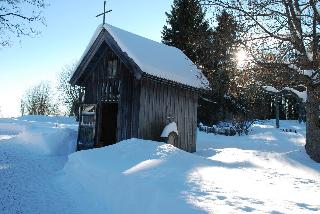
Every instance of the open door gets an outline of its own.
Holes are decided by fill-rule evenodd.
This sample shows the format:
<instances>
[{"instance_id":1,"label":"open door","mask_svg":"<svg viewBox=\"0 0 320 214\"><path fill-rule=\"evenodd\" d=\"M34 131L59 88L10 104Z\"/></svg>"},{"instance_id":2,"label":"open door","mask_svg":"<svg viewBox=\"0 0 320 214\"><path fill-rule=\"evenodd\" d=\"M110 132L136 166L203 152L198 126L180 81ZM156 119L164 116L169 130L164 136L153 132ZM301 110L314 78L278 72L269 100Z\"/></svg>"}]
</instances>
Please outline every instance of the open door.
<instances>
[{"instance_id":1,"label":"open door","mask_svg":"<svg viewBox=\"0 0 320 214\"><path fill-rule=\"evenodd\" d=\"M117 124L118 104L116 103L103 103L101 106L101 115L100 120L101 118L100 129L100 141L98 145L100 147L108 146L116 143L117 141Z\"/></svg>"},{"instance_id":2,"label":"open door","mask_svg":"<svg viewBox=\"0 0 320 214\"><path fill-rule=\"evenodd\" d=\"M77 150L79 150L90 149L94 147L95 137L96 117L96 105L92 104L85 104L80 107L80 113L79 128L78 133Z\"/></svg>"}]
</instances>

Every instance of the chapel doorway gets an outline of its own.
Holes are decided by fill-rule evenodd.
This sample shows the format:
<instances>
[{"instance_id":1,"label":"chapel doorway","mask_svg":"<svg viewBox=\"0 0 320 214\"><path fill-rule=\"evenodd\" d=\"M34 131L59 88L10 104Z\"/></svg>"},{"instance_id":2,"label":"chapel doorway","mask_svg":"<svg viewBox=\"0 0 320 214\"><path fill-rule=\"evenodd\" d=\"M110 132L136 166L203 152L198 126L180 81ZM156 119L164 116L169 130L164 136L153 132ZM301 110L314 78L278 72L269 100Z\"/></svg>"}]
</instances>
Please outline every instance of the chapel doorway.
<instances>
[{"instance_id":1,"label":"chapel doorway","mask_svg":"<svg viewBox=\"0 0 320 214\"><path fill-rule=\"evenodd\" d=\"M117 124L118 104L116 103L103 103L101 106L101 117L100 136L100 142L99 146L102 147L111 145L116 143L117 137Z\"/></svg>"}]
</instances>

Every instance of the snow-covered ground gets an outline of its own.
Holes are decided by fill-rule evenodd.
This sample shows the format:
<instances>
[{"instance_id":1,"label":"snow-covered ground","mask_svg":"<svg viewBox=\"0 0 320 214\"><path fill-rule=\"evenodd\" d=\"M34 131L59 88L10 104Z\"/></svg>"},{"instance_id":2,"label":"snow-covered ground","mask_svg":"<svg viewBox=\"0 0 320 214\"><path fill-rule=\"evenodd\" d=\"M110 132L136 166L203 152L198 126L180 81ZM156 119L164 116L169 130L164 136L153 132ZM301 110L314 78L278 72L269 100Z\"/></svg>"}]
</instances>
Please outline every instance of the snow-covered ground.
<instances>
[{"instance_id":1,"label":"snow-covered ground","mask_svg":"<svg viewBox=\"0 0 320 214\"><path fill-rule=\"evenodd\" d=\"M226 137L198 132L197 153L192 154L184 152L169 145L157 142L132 139L107 147L68 154L75 150L76 126L73 121L65 118L29 117L16 119L0 119L0 213L196 213L316 213L320 213L320 165L309 159L304 150L305 127L294 121L281 121L281 128L291 128L299 133L288 133L274 128L273 121L263 121L255 124L249 136Z\"/></svg>"},{"instance_id":2,"label":"snow-covered ground","mask_svg":"<svg viewBox=\"0 0 320 214\"><path fill-rule=\"evenodd\" d=\"M265 122L263 123L255 124L253 130L249 136L233 137L214 136L202 133L200 134L197 154L212 161L212 166L208 166L197 169L193 174L196 190L204 194L200 197L194 197L194 203L197 205L219 213L224 212L229 212L282 213L320 213L320 164L313 162L307 155L304 148L305 140L305 126L301 126L297 121L281 121L281 129L294 129L299 133L289 133L283 132L274 128L274 121Z\"/></svg>"},{"instance_id":3,"label":"snow-covered ground","mask_svg":"<svg viewBox=\"0 0 320 214\"><path fill-rule=\"evenodd\" d=\"M0 214L27 213L27 214L42 213L80 213L72 197L70 197L64 187L59 185L56 181L57 172L62 169L67 159L68 152L74 151L76 133L75 129L76 127L72 119L63 118L31 117L29 116L16 119L0 119Z\"/></svg>"}]
</instances>

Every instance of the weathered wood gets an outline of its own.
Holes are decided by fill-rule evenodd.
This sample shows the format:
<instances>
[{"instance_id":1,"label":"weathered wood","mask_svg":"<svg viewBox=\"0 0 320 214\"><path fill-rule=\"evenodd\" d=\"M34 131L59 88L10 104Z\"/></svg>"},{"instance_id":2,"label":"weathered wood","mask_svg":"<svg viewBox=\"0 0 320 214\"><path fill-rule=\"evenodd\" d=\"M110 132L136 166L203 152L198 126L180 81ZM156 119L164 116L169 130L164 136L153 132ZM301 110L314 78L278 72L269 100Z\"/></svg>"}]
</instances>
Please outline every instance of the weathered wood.
<instances>
[{"instance_id":1,"label":"weathered wood","mask_svg":"<svg viewBox=\"0 0 320 214\"><path fill-rule=\"evenodd\" d=\"M176 87L171 87L152 80L143 78L141 89L139 123L140 134L143 139L161 140L160 136L163 129L168 122L168 118L173 116L178 128L179 134L177 141L177 147L190 152L194 152L196 148L195 144L196 136L195 137L196 118L192 115L196 115L197 107L197 102L194 101L197 99L197 93Z\"/></svg>"}]
</instances>

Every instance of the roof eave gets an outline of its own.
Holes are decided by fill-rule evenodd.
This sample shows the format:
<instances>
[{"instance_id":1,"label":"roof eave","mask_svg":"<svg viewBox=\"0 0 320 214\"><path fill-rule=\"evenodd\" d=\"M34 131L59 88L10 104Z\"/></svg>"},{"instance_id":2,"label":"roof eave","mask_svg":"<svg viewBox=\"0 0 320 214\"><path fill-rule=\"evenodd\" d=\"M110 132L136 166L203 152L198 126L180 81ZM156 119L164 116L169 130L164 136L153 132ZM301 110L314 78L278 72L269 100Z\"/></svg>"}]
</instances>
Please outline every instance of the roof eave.
<instances>
[{"instance_id":1,"label":"roof eave","mask_svg":"<svg viewBox=\"0 0 320 214\"><path fill-rule=\"evenodd\" d=\"M94 41L87 51L86 50L84 54L81 58L78 65L75 70L70 79L69 82L72 85L78 85L80 77L83 75L86 70L88 65L103 43L104 39L104 32L106 31L103 27Z\"/></svg>"},{"instance_id":2,"label":"roof eave","mask_svg":"<svg viewBox=\"0 0 320 214\"><path fill-rule=\"evenodd\" d=\"M143 77L149 78L150 79L154 81L166 84L174 86L188 90L194 91L199 93L210 90L210 88L209 87L205 88L197 87L181 83L175 81L162 78L149 74L145 72L143 72Z\"/></svg>"}]
</instances>

